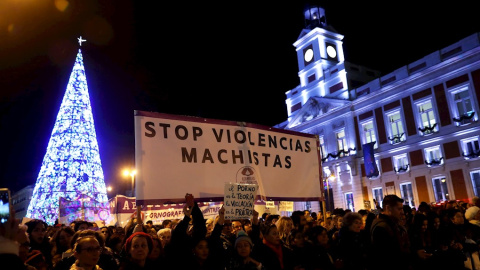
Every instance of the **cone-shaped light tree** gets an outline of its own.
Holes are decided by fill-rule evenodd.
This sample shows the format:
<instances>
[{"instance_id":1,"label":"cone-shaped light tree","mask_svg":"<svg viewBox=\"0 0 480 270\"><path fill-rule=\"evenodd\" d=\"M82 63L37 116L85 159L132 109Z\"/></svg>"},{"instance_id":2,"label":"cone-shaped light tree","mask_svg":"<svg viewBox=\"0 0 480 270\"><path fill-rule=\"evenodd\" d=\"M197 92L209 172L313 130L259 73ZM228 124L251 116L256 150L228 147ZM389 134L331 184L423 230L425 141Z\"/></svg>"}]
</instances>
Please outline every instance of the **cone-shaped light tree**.
<instances>
[{"instance_id":1,"label":"cone-shaped light tree","mask_svg":"<svg viewBox=\"0 0 480 270\"><path fill-rule=\"evenodd\" d=\"M93 202L104 203L108 201L95 129L94 122L81 50L79 49L75 62L51 135L39 174L36 183L26 217L40 219L51 225L57 220L59 211L59 202L60 196L70 201L76 201L87 198ZM85 41L80 38L79 42Z\"/></svg>"}]
</instances>

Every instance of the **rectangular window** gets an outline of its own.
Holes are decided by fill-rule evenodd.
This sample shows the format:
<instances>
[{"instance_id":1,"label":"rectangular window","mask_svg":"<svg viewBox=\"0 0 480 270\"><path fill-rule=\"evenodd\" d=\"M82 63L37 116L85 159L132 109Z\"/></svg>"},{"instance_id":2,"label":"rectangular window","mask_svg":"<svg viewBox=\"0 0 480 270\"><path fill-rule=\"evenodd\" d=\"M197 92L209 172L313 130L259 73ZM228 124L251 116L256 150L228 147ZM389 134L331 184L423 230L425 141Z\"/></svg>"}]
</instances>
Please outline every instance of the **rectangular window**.
<instances>
[{"instance_id":1,"label":"rectangular window","mask_svg":"<svg viewBox=\"0 0 480 270\"><path fill-rule=\"evenodd\" d=\"M474 171L470 172L470 175L474 192L475 196L480 197L480 170L476 170L478 171Z\"/></svg>"},{"instance_id":2,"label":"rectangular window","mask_svg":"<svg viewBox=\"0 0 480 270\"><path fill-rule=\"evenodd\" d=\"M408 205L411 207L415 207L415 204L413 194L412 184L409 182L407 183L401 183L400 185L401 197L404 201L405 206L406 205Z\"/></svg>"},{"instance_id":3,"label":"rectangular window","mask_svg":"<svg viewBox=\"0 0 480 270\"><path fill-rule=\"evenodd\" d=\"M373 188L372 191L373 199L375 199L377 203L378 202L380 207L383 207L383 189L381 188Z\"/></svg>"},{"instance_id":4,"label":"rectangular window","mask_svg":"<svg viewBox=\"0 0 480 270\"><path fill-rule=\"evenodd\" d=\"M376 142L376 137L373 121L370 121L363 124L362 125L364 139L364 143L368 143L375 142L374 147L375 149L378 148L378 144Z\"/></svg>"},{"instance_id":5,"label":"rectangular window","mask_svg":"<svg viewBox=\"0 0 480 270\"><path fill-rule=\"evenodd\" d=\"M469 113L473 112L473 108L470 95L468 89L465 89L465 90L457 92L454 95L454 100L459 116L465 115Z\"/></svg>"},{"instance_id":6,"label":"rectangular window","mask_svg":"<svg viewBox=\"0 0 480 270\"><path fill-rule=\"evenodd\" d=\"M479 136L463 139L461 140L463 155L466 159L478 158L480 155L480 150Z\"/></svg>"},{"instance_id":7,"label":"rectangular window","mask_svg":"<svg viewBox=\"0 0 480 270\"><path fill-rule=\"evenodd\" d=\"M409 171L409 165L408 160L406 154L401 154L403 155L394 156L394 169L396 173L401 173Z\"/></svg>"},{"instance_id":8,"label":"rectangular window","mask_svg":"<svg viewBox=\"0 0 480 270\"><path fill-rule=\"evenodd\" d=\"M389 119L390 125L391 138L390 136L389 138L391 144L396 144L406 140L404 139L406 139L400 111L397 111L397 112L390 114L387 119Z\"/></svg>"},{"instance_id":9,"label":"rectangular window","mask_svg":"<svg viewBox=\"0 0 480 270\"><path fill-rule=\"evenodd\" d=\"M353 212L355 212L354 207L353 193L351 192L347 193L345 193L345 197L346 209L350 209Z\"/></svg>"},{"instance_id":10,"label":"rectangular window","mask_svg":"<svg viewBox=\"0 0 480 270\"><path fill-rule=\"evenodd\" d=\"M452 92L453 100L456 111L454 114L458 115L454 119L457 125L465 125L470 123L476 119L473 117L474 109L471 96L468 87L464 87L458 91Z\"/></svg>"},{"instance_id":11,"label":"rectangular window","mask_svg":"<svg viewBox=\"0 0 480 270\"><path fill-rule=\"evenodd\" d=\"M421 131L423 135L433 134L431 133L438 131L438 126L436 120L431 100L417 105L421 122L419 130Z\"/></svg>"},{"instance_id":12,"label":"rectangular window","mask_svg":"<svg viewBox=\"0 0 480 270\"><path fill-rule=\"evenodd\" d=\"M428 166L435 166L442 165L443 163L443 157L439 146L433 146L435 147L426 148L425 151L425 162L427 165Z\"/></svg>"},{"instance_id":13,"label":"rectangular window","mask_svg":"<svg viewBox=\"0 0 480 270\"><path fill-rule=\"evenodd\" d=\"M448 190L446 179L444 176L440 176L442 177L433 178L432 181L435 197L435 199L437 203L445 201L450 200Z\"/></svg>"},{"instance_id":14,"label":"rectangular window","mask_svg":"<svg viewBox=\"0 0 480 270\"><path fill-rule=\"evenodd\" d=\"M341 153L340 154L339 157L342 157L346 155L348 156L349 154L344 130L341 131L336 133L337 145L337 154Z\"/></svg>"}]
</instances>

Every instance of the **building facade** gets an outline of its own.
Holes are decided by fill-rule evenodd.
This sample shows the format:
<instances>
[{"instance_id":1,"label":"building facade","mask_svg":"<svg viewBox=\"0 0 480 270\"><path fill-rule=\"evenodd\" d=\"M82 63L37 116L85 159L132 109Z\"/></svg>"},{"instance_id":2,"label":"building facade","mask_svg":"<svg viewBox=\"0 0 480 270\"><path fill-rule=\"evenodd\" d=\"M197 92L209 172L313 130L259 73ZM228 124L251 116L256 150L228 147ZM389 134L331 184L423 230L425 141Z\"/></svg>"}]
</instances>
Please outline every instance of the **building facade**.
<instances>
[{"instance_id":1,"label":"building facade","mask_svg":"<svg viewBox=\"0 0 480 270\"><path fill-rule=\"evenodd\" d=\"M294 44L298 60L300 85L286 92L288 119L274 127L318 135L321 147L323 179L328 190L326 199L332 201L335 208L358 210L374 208L376 202L382 206L382 198L388 194L395 194L404 199L406 204L416 208L421 202L438 203L450 200L468 200L475 196L480 196L480 124L478 120L480 91L480 33L475 33L453 44L383 76L377 71L348 62L344 57L342 45L343 36L327 25L324 10L319 7L312 7L304 11L306 26Z\"/></svg>"},{"instance_id":2,"label":"building facade","mask_svg":"<svg viewBox=\"0 0 480 270\"><path fill-rule=\"evenodd\" d=\"M12 193L12 206L15 211L15 216L17 219L21 219L25 217L27 212L28 207L32 197L34 188L34 185L29 185L25 187L16 192Z\"/></svg>"}]
</instances>

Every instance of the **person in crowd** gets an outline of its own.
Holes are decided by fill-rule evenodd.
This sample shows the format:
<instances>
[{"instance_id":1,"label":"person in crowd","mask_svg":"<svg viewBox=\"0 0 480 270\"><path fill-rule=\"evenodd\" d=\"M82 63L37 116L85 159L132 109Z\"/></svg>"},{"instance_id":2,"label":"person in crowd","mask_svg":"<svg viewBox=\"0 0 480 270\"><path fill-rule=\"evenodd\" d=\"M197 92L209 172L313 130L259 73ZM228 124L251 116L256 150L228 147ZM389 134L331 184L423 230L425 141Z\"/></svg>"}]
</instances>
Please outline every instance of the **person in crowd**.
<instances>
[{"instance_id":1,"label":"person in crowd","mask_svg":"<svg viewBox=\"0 0 480 270\"><path fill-rule=\"evenodd\" d=\"M168 228L172 229L172 220L168 219L166 219L162 221L161 228Z\"/></svg>"},{"instance_id":2,"label":"person in crowd","mask_svg":"<svg viewBox=\"0 0 480 270\"><path fill-rule=\"evenodd\" d=\"M286 247L282 245L277 228L275 224L264 225L260 228L258 218L258 213L254 209L253 213L252 224L253 224L251 236L254 246L252 256L255 260L260 262L264 265L266 269L284 269L288 270L293 269L298 269L301 263L296 260L292 251ZM259 236L260 232L260 229L264 239L260 240ZM303 212L300 211L303 217L304 217Z\"/></svg>"},{"instance_id":3,"label":"person in crowd","mask_svg":"<svg viewBox=\"0 0 480 270\"><path fill-rule=\"evenodd\" d=\"M364 226L360 232L363 240L366 246L367 255L370 247L371 238L370 233L371 224L373 223L373 222L377 217L374 213L369 211L366 217L364 222ZM364 219L362 216L362 220Z\"/></svg>"},{"instance_id":4,"label":"person in crowd","mask_svg":"<svg viewBox=\"0 0 480 270\"><path fill-rule=\"evenodd\" d=\"M14 218L14 212L13 210L6 222L0 225L0 255L1 265L2 269L8 269L29 270L33 268L26 264L24 260L18 255L22 249L22 244L28 243L28 240L25 227L22 231L19 221ZM28 250L24 251L24 253L28 253ZM24 254L22 255L26 257L28 255ZM21 244L19 248L19 243Z\"/></svg>"},{"instance_id":5,"label":"person in crowd","mask_svg":"<svg viewBox=\"0 0 480 270\"><path fill-rule=\"evenodd\" d=\"M360 209L357 213L361 215L362 219L362 229L361 227L362 231L364 229L367 216L367 214L370 212L365 209Z\"/></svg>"},{"instance_id":6,"label":"person in crowd","mask_svg":"<svg viewBox=\"0 0 480 270\"><path fill-rule=\"evenodd\" d=\"M74 230L75 232L89 229L93 229L93 223L88 221L82 220L77 220L76 222L75 220Z\"/></svg>"},{"instance_id":7,"label":"person in crowd","mask_svg":"<svg viewBox=\"0 0 480 270\"><path fill-rule=\"evenodd\" d=\"M344 212L337 212L337 215L334 215L333 218L333 227L328 231L328 235L330 240L331 241L333 246L336 246L336 243L338 239L338 233L341 227L342 227L343 219Z\"/></svg>"},{"instance_id":8,"label":"person in crowd","mask_svg":"<svg viewBox=\"0 0 480 270\"><path fill-rule=\"evenodd\" d=\"M164 263L165 254L163 246L161 241L157 235L152 236L151 234L153 243L152 250L148 256L147 258L152 261L153 264L158 265Z\"/></svg>"},{"instance_id":9,"label":"person in crowd","mask_svg":"<svg viewBox=\"0 0 480 270\"><path fill-rule=\"evenodd\" d=\"M288 238L290 234L290 232L293 228L293 222L291 218L287 216L281 216L277 221L275 225L277 227L280 239L283 242L281 243L287 247L291 246L290 245L289 240Z\"/></svg>"},{"instance_id":10,"label":"person in crowd","mask_svg":"<svg viewBox=\"0 0 480 270\"><path fill-rule=\"evenodd\" d=\"M414 218L414 222L409 229L409 234L411 246L412 257L412 261L413 269L434 269L435 265L433 254L434 250L432 244L430 232L428 229L428 220L426 215L421 213L417 213Z\"/></svg>"},{"instance_id":11,"label":"person in crowd","mask_svg":"<svg viewBox=\"0 0 480 270\"><path fill-rule=\"evenodd\" d=\"M265 224L276 224L277 221L280 217L280 215L276 214L269 214L265 221ZM302 214L303 216L303 211Z\"/></svg>"},{"instance_id":12,"label":"person in crowd","mask_svg":"<svg viewBox=\"0 0 480 270\"><path fill-rule=\"evenodd\" d=\"M124 235L121 233L113 233L108 243L106 243L106 246L112 251L112 255L118 263L120 262L122 251L124 240Z\"/></svg>"},{"instance_id":13,"label":"person in crowd","mask_svg":"<svg viewBox=\"0 0 480 270\"><path fill-rule=\"evenodd\" d=\"M162 244L162 248L164 248L170 243L171 239L171 234L172 230L169 228L162 228L164 229L160 229L157 234L158 238L160 239Z\"/></svg>"},{"instance_id":14,"label":"person in crowd","mask_svg":"<svg viewBox=\"0 0 480 270\"><path fill-rule=\"evenodd\" d=\"M242 220L232 220L232 233L230 233L234 236L236 236L238 232L238 231L242 230L244 231L243 225L241 221Z\"/></svg>"},{"instance_id":15,"label":"person in crowd","mask_svg":"<svg viewBox=\"0 0 480 270\"><path fill-rule=\"evenodd\" d=\"M96 237L93 235L90 235L82 237L78 237L73 247L75 260L74 264L70 268L70 270L103 270L97 264L100 258L100 255L102 251L102 248Z\"/></svg>"},{"instance_id":16,"label":"person in crowd","mask_svg":"<svg viewBox=\"0 0 480 270\"><path fill-rule=\"evenodd\" d=\"M336 257L330 245L330 240L328 236L327 229L322 226L315 226L306 231L305 234L307 240L308 246L306 258L307 256L307 260L302 262L302 266L307 270L330 270L341 269L343 266L342 261Z\"/></svg>"},{"instance_id":17,"label":"person in crowd","mask_svg":"<svg viewBox=\"0 0 480 270\"><path fill-rule=\"evenodd\" d=\"M52 264L54 268L56 264L56 263L62 259L62 257L63 253L72 248L71 243L71 241L75 232L70 226L61 226L52 237L50 240L50 243L52 247L51 253L52 257Z\"/></svg>"},{"instance_id":18,"label":"person in crowd","mask_svg":"<svg viewBox=\"0 0 480 270\"><path fill-rule=\"evenodd\" d=\"M151 234L152 237L156 237L157 235L157 231L154 226L152 220L148 220L145 224L145 229L147 233Z\"/></svg>"},{"instance_id":19,"label":"person in crowd","mask_svg":"<svg viewBox=\"0 0 480 270\"><path fill-rule=\"evenodd\" d=\"M245 231L241 230L237 232L237 236L235 241L234 248L235 252L230 258L227 265L226 270L260 270L265 269L262 264L258 261L252 258L251 255L253 247L253 243L251 239Z\"/></svg>"},{"instance_id":20,"label":"person in crowd","mask_svg":"<svg viewBox=\"0 0 480 270\"><path fill-rule=\"evenodd\" d=\"M333 223L333 217L331 216L327 216L329 217L326 217L325 221L320 225L324 227L328 230L326 231L330 231L333 227L334 226Z\"/></svg>"},{"instance_id":21,"label":"person in crowd","mask_svg":"<svg viewBox=\"0 0 480 270\"><path fill-rule=\"evenodd\" d=\"M476 206L470 206L465 212L465 217L471 226L470 225L470 229L471 235L470 233L469 238L476 242L480 244L480 207Z\"/></svg>"},{"instance_id":22,"label":"person in crowd","mask_svg":"<svg viewBox=\"0 0 480 270\"><path fill-rule=\"evenodd\" d=\"M343 218L342 226L338 233L338 238L336 247L335 247L337 256L343 261L343 269L347 270L351 270L355 269L360 270L366 269L366 246L361 234L361 230L363 222L360 214L353 212L351 212L346 214Z\"/></svg>"},{"instance_id":23,"label":"person in crowd","mask_svg":"<svg viewBox=\"0 0 480 270\"><path fill-rule=\"evenodd\" d=\"M234 246L235 236L233 233L232 225L232 221L229 220L225 220L224 222L222 231L220 237L222 244L223 248L227 253L228 254L232 254L233 252Z\"/></svg>"},{"instance_id":24,"label":"person in crowd","mask_svg":"<svg viewBox=\"0 0 480 270\"><path fill-rule=\"evenodd\" d=\"M117 270L119 263L116 259L113 253L110 249L105 247L105 240L104 236L101 232L90 229L76 231L72 238L71 242L72 248L66 251L62 254L62 259L55 264L54 270L65 270L69 269L73 265L75 261L74 250L73 246L77 241L78 238L89 237L95 237L100 245L101 249L100 256L98 264L103 270Z\"/></svg>"},{"instance_id":25,"label":"person in crowd","mask_svg":"<svg viewBox=\"0 0 480 270\"><path fill-rule=\"evenodd\" d=\"M226 261L228 257L220 253L223 248L221 244L220 235L222 233L223 227L225 221L224 214L225 209L222 207L219 212L218 218L213 231L209 238L206 237L206 231L205 220L201 211L196 202L192 199L192 204L185 203L183 209L184 217L175 227L172 231L172 235L170 244L166 246L165 253L169 263L168 269L173 269L177 267L180 269L195 269L224 270ZM192 222L192 233L187 232L191 220ZM187 197L192 195L186 194L186 201L188 201Z\"/></svg>"},{"instance_id":26,"label":"person in crowd","mask_svg":"<svg viewBox=\"0 0 480 270\"><path fill-rule=\"evenodd\" d=\"M24 224L28 227L27 232L30 238L30 251L36 250L40 251L44 258L46 263L48 264L48 268L53 268L52 257L52 247L46 234L48 225L47 223L41 220L37 219L32 219ZM36 258L37 261L40 257ZM32 255L36 255L33 252Z\"/></svg>"},{"instance_id":27,"label":"person in crowd","mask_svg":"<svg viewBox=\"0 0 480 270\"><path fill-rule=\"evenodd\" d=\"M250 219L243 219L242 222L244 230L248 235L251 233L252 229L252 224Z\"/></svg>"},{"instance_id":28,"label":"person in crowd","mask_svg":"<svg viewBox=\"0 0 480 270\"><path fill-rule=\"evenodd\" d=\"M209 218L204 222L206 222L207 234L207 236L211 234L214 228L214 223L215 219L213 218Z\"/></svg>"},{"instance_id":29,"label":"person in crowd","mask_svg":"<svg viewBox=\"0 0 480 270\"><path fill-rule=\"evenodd\" d=\"M104 226L100 228L100 232L104 235L106 246L108 246L108 244L113 233L113 231L112 227L108 226Z\"/></svg>"},{"instance_id":30,"label":"person in crowd","mask_svg":"<svg viewBox=\"0 0 480 270\"><path fill-rule=\"evenodd\" d=\"M388 265L388 269L410 269L411 263L409 258L411 254L405 253L404 245L401 241L402 238L401 233L400 221L403 215L403 204L404 200L395 195L386 195L383 200L383 210L373 222L370 230L371 238L371 244L368 259L368 269L384 269Z\"/></svg>"},{"instance_id":31,"label":"person in crowd","mask_svg":"<svg viewBox=\"0 0 480 270\"><path fill-rule=\"evenodd\" d=\"M309 251L311 247L311 246L310 242L306 241L306 237L304 232L296 229L295 228L290 231L288 243L290 243L289 247L292 251L293 252L295 259L296 257L299 263L300 263L300 267L305 267L307 264L309 257Z\"/></svg>"},{"instance_id":32,"label":"person in crowd","mask_svg":"<svg viewBox=\"0 0 480 270\"><path fill-rule=\"evenodd\" d=\"M294 227L295 228L299 230L304 230L306 223L307 222L304 214L303 211L297 210L295 211L293 211L290 217L292 219Z\"/></svg>"},{"instance_id":33,"label":"person in crowd","mask_svg":"<svg viewBox=\"0 0 480 270\"><path fill-rule=\"evenodd\" d=\"M28 229L26 225L20 224L16 239L16 243L17 242L19 246L18 250L18 254L22 261L24 262L26 270L37 270L35 267L27 263L28 258L30 249L30 243L29 236L27 232L27 228ZM0 243L1 245L1 240Z\"/></svg>"},{"instance_id":34,"label":"person in crowd","mask_svg":"<svg viewBox=\"0 0 480 270\"><path fill-rule=\"evenodd\" d=\"M404 224L402 224L405 228L408 231L412 225L414 221L414 217L412 209L413 209L412 207L407 204L406 204L404 205L403 206L403 214L405 217Z\"/></svg>"},{"instance_id":35,"label":"person in crowd","mask_svg":"<svg viewBox=\"0 0 480 270\"><path fill-rule=\"evenodd\" d=\"M136 232L131 235L126 239L124 248L125 252L125 255L122 259L119 269L122 270L134 270L141 269L145 270L154 269L161 269L156 265L148 258L153 249L153 241L151 235L147 233L140 231L141 232Z\"/></svg>"}]
</instances>

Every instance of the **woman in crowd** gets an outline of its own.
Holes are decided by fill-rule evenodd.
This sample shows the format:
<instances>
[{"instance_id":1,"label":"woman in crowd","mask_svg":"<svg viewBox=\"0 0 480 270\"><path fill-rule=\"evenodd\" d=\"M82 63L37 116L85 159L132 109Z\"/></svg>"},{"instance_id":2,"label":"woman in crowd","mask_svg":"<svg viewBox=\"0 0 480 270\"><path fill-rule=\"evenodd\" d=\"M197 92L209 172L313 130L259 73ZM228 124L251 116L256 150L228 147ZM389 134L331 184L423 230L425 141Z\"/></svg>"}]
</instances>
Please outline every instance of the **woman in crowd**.
<instances>
[{"instance_id":1,"label":"woman in crowd","mask_svg":"<svg viewBox=\"0 0 480 270\"><path fill-rule=\"evenodd\" d=\"M152 250L148 257L154 264L158 264L163 263L164 257L165 259L164 249L161 241L156 234L155 236L152 236L153 245Z\"/></svg>"},{"instance_id":2,"label":"woman in crowd","mask_svg":"<svg viewBox=\"0 0 480 270\"><path fill-rule=\"evenodd\" d=\"M119 270L131 270L144 269L142 270L159 269L160 265L154 264L148 257L153 249L153 242L152 238L148 233L142 232L136 232L126 239L124 248L125 250L125 257L123 257L120 266Z\"/></svg>"},{"instance_id":3,"label":"woman in crowd","mask_svg":"<svg viewBox=\"0 0 480 270\"><path fill-rule=\"evenodd\" d=\"M261 241L259 236L260 232L260 229L258 217L258 213L254 211L252 223L253 225L251 236L254 244L252 258L262 263L266 269L294 269L301 264L297 261L292 251L288 248L282 245L276 225L272 223L262 226L261 231L263 238Z\"/></svg>"},{"instance_id":4,"label":"woman in crowd","mask_svg":"<svg viewBox=\"0 0 480 270\"><path fill-rule=\"evenodd\" d=\"M413 258L412 262L414 269L433 269L434 265L433 250L431 239L430 231L428 229L428 220L426 215L421 213L417 213L413 218L413 222L409 230L409 234L411 246L411 251Z\"/></svg>"},{"instance_id":5,"label":"woman in crowd","mask_svg":"<svg viewBox=\"0 0 480 270\"><path fill-rule=\"evenodd\" d=\"M52 263L55 268L56 263L62 259L62 254L67 251L67 250L72 248L71 245L71 241L75 232L70 226L61 226L55 233L50 240L50 243L52 247L51 255L52 253Z\"/></svg>"},{"instance_id":6,"label":"woman in crowd","mask_svg":"<svg viewBox=\"0 0 480 270\"><path fill-rule=\"evenodd\" d=\"M293 220L289 217L285 216L281 216L277 221L275 224L278 230L279 235L280 239L283 242L281 243L287 247L289 247L290 246L289 239L288 239L290 232L293 228Z\"/></svg>"},{"instance_id":7,"label":"woman in crowd","mask_svg":"<svg viewBox=\"0 0 480 270\"><path fill-rule=\"evenodd\" d=\"M41 255L45 258L45 262L48 264L48 268L52 268L53 264L52 263L52 247L46 234L48 226L47 222L38 219L34 219L24 223L28 227L27 232L30 238L30 251L36 250L40 251Z\"/></svg>"},{"instance_id":8,"label":"woman in crowd","mask_svg":"<svg viewBox=\"0 0 480 270\"><path fill-rule=\"evenodd\" d=\"M157 233L158 238L161 240L162 246L164 249L166 245L168 245L171 239L171 234L172 230L169 228L162 228L164 229L160 229Z\"/></svg>"},{"instance_id":9,"label":"woman in crowd","mask_svg":"<svg viewBox=\"0 0 480 270\"><path fill-rule=\"evenodd\" d=\"M363 225L362 217L360 214L353 212L348 212L343 218L342 226L339 231L338 235L338 239L336 249L336 253L343 262L343 269L349 270L354 269L360 269L358 270L366 269L366 246L363 240L361 233L361 229Z\"/></svg>"},{"instance_id":10,"label":"woman in crowd","mask_svg":"<svg viewBox=\"0 0 480 270\"><path fill-rule=\"evenodd\" d=\"M308 260L305 267L306 270L331 270L340 269L342 265L341 261L335 258L334 254L331 250L329 238L327 231L323 226L316 226L311 228L305 233L308 241L310 245L308 253Z\"/></svg>"}]
</instances>

